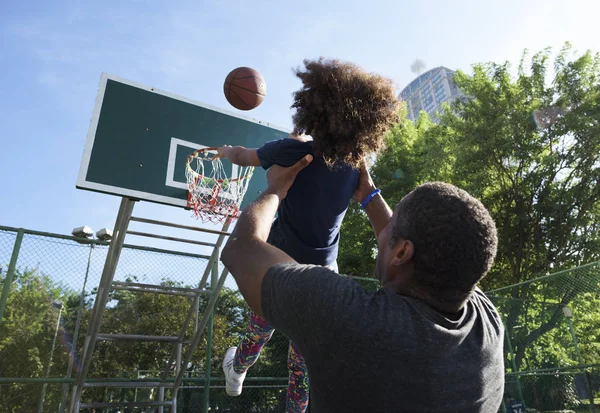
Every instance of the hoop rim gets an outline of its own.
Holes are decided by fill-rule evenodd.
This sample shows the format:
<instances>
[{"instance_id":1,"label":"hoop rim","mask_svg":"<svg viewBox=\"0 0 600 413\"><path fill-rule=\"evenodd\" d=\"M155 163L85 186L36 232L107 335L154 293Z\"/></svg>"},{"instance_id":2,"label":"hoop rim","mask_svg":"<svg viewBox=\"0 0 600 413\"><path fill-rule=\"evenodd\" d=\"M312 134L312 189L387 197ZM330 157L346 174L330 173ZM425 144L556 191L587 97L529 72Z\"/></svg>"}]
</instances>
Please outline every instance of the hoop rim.
<instances>
[{"instance_id":1,"label":"hoop rim","mask_svg":"<svg viewBox=\"0 0 600 413\"><path fill-rule=\"evenodd\" d=\"M214 151L218 151L219 147L207 147L194 150L187 156L185 170L188 189L188 201L187 206L193 210L195 215L204 221L219 222L228 221L239 217L242 198L246 192L249 179L251 179L254 170L254 166L240 166L240 170L234 163L230 174L225 169L218 154L214 155ZM207 169L209 161L212 165L212 169ZM195 167L191 166L196 159ZM211 152L212 157L207 156ZM204 175L205 171L209 175Z\"/></svg>"}]
</instances>

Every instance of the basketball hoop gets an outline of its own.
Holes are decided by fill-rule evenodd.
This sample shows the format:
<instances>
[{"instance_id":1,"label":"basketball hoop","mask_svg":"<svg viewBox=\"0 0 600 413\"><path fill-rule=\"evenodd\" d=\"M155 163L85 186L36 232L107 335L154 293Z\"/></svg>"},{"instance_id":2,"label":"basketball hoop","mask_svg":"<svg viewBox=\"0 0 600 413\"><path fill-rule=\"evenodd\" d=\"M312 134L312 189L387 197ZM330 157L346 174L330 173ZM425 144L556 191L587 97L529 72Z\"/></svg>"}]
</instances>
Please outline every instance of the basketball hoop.
<instances>
[{"instance_id":1,"label":"basketball hoop","mask_svg":"<svg viewBox=\"0 0 600 413\"><path fill-rule=\"evenodd\" d=\"M230 177L226 172L220 158L214 156L218 148L201 148L191 153L186 160L186 177L188 189L188 207L194 211L194 215L206 222L218 223L229 222L239 216L241 203L246 192L254 170L252 166L246 167L233 164Z\"/></svg>"}]
</instances>

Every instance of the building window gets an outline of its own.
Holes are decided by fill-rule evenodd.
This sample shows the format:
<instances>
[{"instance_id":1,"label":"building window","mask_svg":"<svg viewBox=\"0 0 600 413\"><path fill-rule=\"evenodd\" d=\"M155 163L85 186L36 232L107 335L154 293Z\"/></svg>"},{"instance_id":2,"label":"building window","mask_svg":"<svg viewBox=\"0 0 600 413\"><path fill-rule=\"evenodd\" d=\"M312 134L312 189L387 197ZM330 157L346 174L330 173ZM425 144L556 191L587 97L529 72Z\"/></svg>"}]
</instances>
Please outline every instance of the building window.
<instances>
[{"instance_id":1,"label":"building window","mask_svg":"<svg viewBox=\"0 0 600 413\"><path fill-rule=\"evenodd\" d=\"M421 85L421 80L420 78L416 78L410 85L410 86L411 93L413 93L419 89Z\"/></svg>"}]
</instances>

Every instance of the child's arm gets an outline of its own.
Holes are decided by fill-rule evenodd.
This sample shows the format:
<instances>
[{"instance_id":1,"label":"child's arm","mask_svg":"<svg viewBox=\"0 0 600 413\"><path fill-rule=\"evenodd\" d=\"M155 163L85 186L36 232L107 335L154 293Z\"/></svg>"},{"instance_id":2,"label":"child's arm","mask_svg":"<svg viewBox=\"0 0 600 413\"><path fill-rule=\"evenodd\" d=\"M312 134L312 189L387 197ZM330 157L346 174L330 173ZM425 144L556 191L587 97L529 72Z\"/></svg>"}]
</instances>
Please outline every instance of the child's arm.
<instances>
[{"instance_id":1,"label":"child's arm","mask_svg":"<svg viewBox=\"0 0 600 413\"><path fill-rule=\"evenodd\" d=\"M218 157L227 159L233 163L240 166L261 166L257 153L257 149L251 148L246 148L242 146L235 146L225 145L217 149L218 151L217 158Z\"/></svg>"},{"instance_id":2,"label":"child's arm","mask_svg":"<svg viewBox=\"0 0 600 413\"><path fill-rule=\"evenodd\" d=\"M290 133L288 137L288 138L296 140L302 142L308 142L312 141L312 138L304 134L300 135L294 133Z\"/></svg>"}]
</instances>

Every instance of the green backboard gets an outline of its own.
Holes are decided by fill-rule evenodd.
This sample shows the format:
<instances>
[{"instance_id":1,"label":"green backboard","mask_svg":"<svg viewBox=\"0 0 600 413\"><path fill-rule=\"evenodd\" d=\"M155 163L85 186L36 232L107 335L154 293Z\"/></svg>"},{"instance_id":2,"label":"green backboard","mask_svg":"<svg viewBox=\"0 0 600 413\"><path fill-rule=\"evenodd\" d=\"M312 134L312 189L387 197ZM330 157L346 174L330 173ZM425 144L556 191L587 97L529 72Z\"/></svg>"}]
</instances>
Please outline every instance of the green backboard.
<instances>
[{"instance_id":1,"label":"green backboard","mask_svg":"<svg viewBox=\"0 0 600 413\"><path fill-rule=\"evenodd\" d=\"M259 147L268 141L287 137L289 131L257 120L248 118L105 74L102 74L101 80L77 181L78 188L182 207L187 206L187 188L185 174L185 160L190 153L198 148L220 146L224 144ZM241 207L252 201L266 186L266 172L257 166ZM223 160L226 171L230 171L232 166Z\"/></svg>"}]
</instances>

